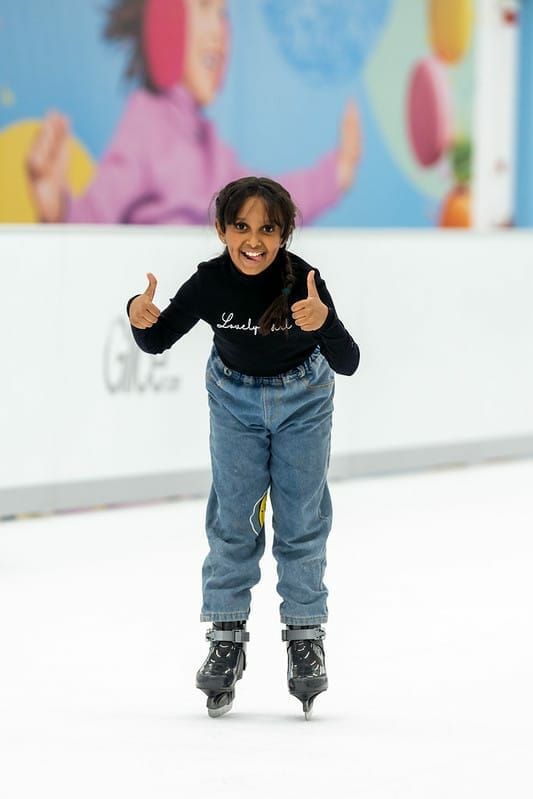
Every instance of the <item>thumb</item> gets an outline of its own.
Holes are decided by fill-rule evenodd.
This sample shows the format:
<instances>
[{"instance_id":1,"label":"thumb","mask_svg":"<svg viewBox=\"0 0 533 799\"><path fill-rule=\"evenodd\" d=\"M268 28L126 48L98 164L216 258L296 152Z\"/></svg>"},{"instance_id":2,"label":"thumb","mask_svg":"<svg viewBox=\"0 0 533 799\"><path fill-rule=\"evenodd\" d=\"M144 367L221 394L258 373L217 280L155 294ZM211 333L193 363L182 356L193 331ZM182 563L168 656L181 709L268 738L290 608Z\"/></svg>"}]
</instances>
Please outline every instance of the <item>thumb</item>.
<instances>
[{"instance_id":1,"label":"thumb","mask_svg":"<svg viewBox=\"0 0 533 799\"><path fill-rule=\"evenodd\" d=\"M148 281L149 279L149 284L146 290L145 290L144 294L149 297L150 301L152 301L154 297L157 285L157 280L152 273L147 273Z\"/></svg>"},{"instance_id":2,"label":"thumb","mask_svg":"<svg viewBox=\"0 0 533 799\"><path fill-rule=\"evenodd\" d=\"M315 270L308 272L307 281L308 297L318 297L319 295L316 287L315 278Z\"/></svg>"}]
</instances>

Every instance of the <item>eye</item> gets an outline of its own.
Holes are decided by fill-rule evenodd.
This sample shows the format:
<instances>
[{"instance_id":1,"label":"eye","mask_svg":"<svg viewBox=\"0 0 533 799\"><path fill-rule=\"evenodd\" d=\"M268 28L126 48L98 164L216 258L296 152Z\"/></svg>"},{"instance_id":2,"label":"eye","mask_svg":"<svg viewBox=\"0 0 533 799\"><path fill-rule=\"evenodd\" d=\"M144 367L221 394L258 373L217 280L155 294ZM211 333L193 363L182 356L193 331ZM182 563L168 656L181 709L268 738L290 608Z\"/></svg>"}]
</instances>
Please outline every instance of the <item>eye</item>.
<instances>
[{"instance_id":1,"label":"eye","mask_svg":"<svg viewBox=\"0 0 533 799\"><path fill-rule=\"evenodd\" d=\"M269 224L263 226L263 230L267 233L269 234L274 232L275 230L275 225Z\"/></svg>"},{"instance_id":2,"label":"eye","mask_svg":"<svg viewBox=\"0 0 533 799\"><path fill-rule=\"evenodd\" d=\"M237 221L237 222L234 223L234 226L236 230L241 232L245 230L246 228L246 223Z\"/></svg>"}]
</instances>

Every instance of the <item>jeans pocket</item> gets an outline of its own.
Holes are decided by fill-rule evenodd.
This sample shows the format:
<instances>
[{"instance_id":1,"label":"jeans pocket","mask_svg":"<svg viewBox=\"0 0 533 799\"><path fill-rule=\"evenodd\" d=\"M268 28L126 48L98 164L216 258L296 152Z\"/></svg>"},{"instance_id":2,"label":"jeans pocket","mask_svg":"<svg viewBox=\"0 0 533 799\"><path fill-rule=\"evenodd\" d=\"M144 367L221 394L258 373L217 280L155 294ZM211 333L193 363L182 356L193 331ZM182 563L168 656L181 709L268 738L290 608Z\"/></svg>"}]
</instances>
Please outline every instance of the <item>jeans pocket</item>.
<instances>
[{"instance_id":1,"label":"jeans pocket","mask_svg":"<svg viewBox=\"0 0 533 799\"><path fill-rule=\"evenodd\" d=\"M208 392L216 388L223 390L228 381L228 377L231 376L231 371L223 364L218 355L213 351L207 365L205 375L205 382Z\"/></svg>"},{"instance_id":2,"label":"jeans pocket","mask_svg":"<svg viewBox=\"0 0 533 799\"><path fill-rule=\"evenodd\" d=\"M304 384L307 390L312 391L328 391L334 386L335 380L335 374L324 357L322 356L314 362L311 372L307 374L304 380Z\"/></svg>"},{"instance_id":3,"label":"jeans pocket","mask_svg":"<svg viewBox=\"0 0 533 799\"><path fill-rule=\"evenodd\" d=\"M328 382L318 383L316 384L306 380L306 390L313 391L328 390L332 388L334 384L334 378Z\"/></svg>"},{"instance_id":4,"label":"jeans pocket","mask_svg":"<svg viewBox=\"0 0 533 799\"><path fill-rule=\"evenodd\" d=\"M207 368L205 376L205 385L208 392L219 386L218 383L217 378L213 371L209 368Z\"/></svg>"}]
</instances>

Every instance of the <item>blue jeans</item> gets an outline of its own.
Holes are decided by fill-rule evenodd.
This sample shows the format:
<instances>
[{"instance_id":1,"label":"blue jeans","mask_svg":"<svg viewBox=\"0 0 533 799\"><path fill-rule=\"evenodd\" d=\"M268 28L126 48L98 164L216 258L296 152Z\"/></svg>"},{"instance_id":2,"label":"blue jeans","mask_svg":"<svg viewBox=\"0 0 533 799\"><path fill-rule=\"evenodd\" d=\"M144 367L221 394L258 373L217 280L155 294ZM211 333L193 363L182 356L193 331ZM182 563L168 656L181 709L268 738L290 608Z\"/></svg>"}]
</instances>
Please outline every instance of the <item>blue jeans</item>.
<instances>
[{"instance_id":1,"label":"blue jeans","mask_svg":"<svg viewBox=\"0 0 533 799\"><path fill-rule=\"evenodd\" d=\"M332 521L332 508L327 482L329 460L334 388L334 373L318 349L302 365L291 371L275 377L255 377L241 374L226 367L213 348L207 367L206 380L210 412L210 445L212 469L212 484L206 512L206 531L210 549L203 566L202 576L203 598L201 622L246 620L250 614L251 589L260 579L259 563L265 548L264 506L269 490L272 510L273 552L277 565L281 623L289 624L319 624L327 621L327 589L323 581L326 562L326 544Z\"/></svg>"}]
</instances>

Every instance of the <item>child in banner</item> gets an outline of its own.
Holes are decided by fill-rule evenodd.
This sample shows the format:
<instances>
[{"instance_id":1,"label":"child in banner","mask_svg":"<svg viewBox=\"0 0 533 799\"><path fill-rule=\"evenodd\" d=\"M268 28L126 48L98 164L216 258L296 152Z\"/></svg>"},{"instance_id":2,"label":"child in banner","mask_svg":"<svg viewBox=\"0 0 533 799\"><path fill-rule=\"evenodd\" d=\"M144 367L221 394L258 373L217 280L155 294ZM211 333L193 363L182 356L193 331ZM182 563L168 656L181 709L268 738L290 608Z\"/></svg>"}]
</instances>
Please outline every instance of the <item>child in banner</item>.
<instances>
[{"instance_id":1,"label":"child in banner","mask_svg":"<svg viewBox=\"0 0 533 799\"><path fill-rule=\"evenodd\" d=\"M75 198L68 192L67 179L69 125L66 117L56 112L48 114L28 155L27 170L31 195L40 220L44 222L166 224L206 224L206 208L212 196L222 185L250 171L239 162L237 154L220 139L213 124L203 116L202 109L213 101L221 86L228 56L229 38L225 0L116 0L111 8L106 29L107 38L128 41L131 47L127 76L138 80L142 87L131 93L116 131L99 165L92 183L81 197ZM338 148L327 154L314 166L287 174L282 179L297 202L306 223L337 202L351 184L359 157L359 130L355 104L349 102L343 117ZM243 113L253 113L250 107L241 109Z\"/></svg>"},{"instance_id":2,"label":"child in banner","mask_svg":"<svg viewBox=\"0 0 533 799\"><path fill-rule=\"evenodd\" d=\"M245 667L246 622L250 614L251 590L260 578L259 563L265 548L264 507L268 491L272 507L274 532L273 551L278 567L281 622L287 626L281 637L288 643L288 682L290 692L301 700L307 717L316 696L327 688L322 626L327 620L327 590L323 580L326 561L326 544L333 519L327 482L335 372L351 376L359 364L359 349L339 319L331 297L319 272L287 248L295 223L296 208L288 192L279 184L266 178L244 177L222 188L215 202L215 226L225 249L221 255L201 264L162 313L154 303L156 279L150 272L147 291L129 301L128 312L135 341L146 352L159 353L170 347L201 319L211 326L215 336L206 374L210 414L210 445L212 468L212 486L207 506L206 529L210 549L203 567L203 604L200 620L214 624L208 635L211 644L208 656L197 675L197 687L207 694L209 715L220 716L231 708L236 683Z\"/></svg>"}]
</instances>

